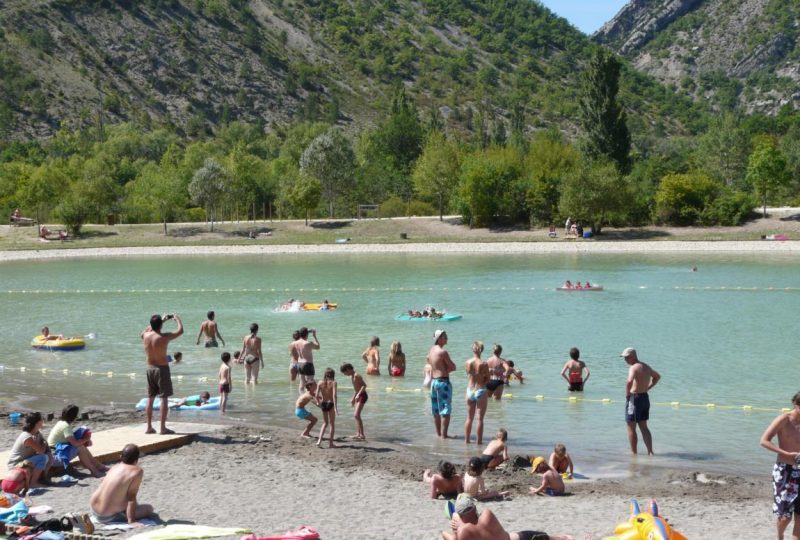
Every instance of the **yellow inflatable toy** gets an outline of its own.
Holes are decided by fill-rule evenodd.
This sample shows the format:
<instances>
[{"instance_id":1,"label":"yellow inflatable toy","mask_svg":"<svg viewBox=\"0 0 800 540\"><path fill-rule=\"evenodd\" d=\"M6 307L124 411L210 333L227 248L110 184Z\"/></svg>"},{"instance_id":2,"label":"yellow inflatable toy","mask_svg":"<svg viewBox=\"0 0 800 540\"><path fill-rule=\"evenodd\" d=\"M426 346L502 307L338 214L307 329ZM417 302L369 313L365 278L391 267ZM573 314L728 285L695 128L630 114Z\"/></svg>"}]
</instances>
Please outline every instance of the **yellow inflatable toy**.
<instances>
[{"instance_id":1,"label":"yellow inflatable toy","mask_svg":"<svg viewBox=\"0 0 800 540\"><path fill-rule=\"evenodd\" d=\"M659 516L658 507L655 501L651 499L650 512L642 512L637 501L632 498L631 505L631 518L627 522L617 525L615 529L615 536L611 537L607 537L603 540L687 540L685 536L671 528L671 527L665 518Z\"/></svg>"}]
</instances>

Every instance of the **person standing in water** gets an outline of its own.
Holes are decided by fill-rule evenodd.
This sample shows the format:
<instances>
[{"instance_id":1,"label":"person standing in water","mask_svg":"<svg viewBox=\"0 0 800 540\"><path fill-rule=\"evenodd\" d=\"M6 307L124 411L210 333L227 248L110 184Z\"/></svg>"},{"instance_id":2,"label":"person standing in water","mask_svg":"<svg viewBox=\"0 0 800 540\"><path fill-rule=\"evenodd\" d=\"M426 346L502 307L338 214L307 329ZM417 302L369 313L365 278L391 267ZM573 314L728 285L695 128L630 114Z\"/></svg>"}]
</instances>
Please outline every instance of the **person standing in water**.
<instances>
[{"instance_id":1,"label":"person standing in water","mask_svg":"<svg viewBox=\"0 0 800 540\"><path fill-rule=\"evenodd\" d=\"M568 360L562 368L561 375L568 383L570 392L579 391L583 391L584 385L588 380L590 372L587 366L580 358L580 350L576 347L572 347L569 352L570 360Z\"/></svg>"},{"instance_id":2,"label":"person standing in water","mask_svg":"<svg viewBox=\"0 0 800 540\"><path fill-rule=\"evenodd\" d=\"M452 385L449 379L449 374L457 369L444 347L448 341L446 332L442 330L436 330L434 334L434 344L429 352L427 360L431 367L432 382L431 387L431 408L437 435L445 440L448 436L448 431L452 408Z\"/></svg>"},{"instance_id":3,"label":"person standing in water","mask_svg":"<svg viewBox=\"0 0 800 540\"><path fill-rule=\"evenodd\" d=\"M250 324L250 334L246 335L244 338L240 355L244 362L246 375L245 380L245 384L258 384L258 376L260 369L264 367L261 338L257 335L259 327L257 323Z\"/></svg>"},{"instance_id":4,"label":"person standing in water","mask_svg":"<svg viewBox=\"0 0 800 540\"><path fill-rule=\"evenodd\" d=\"M205 348L218 347L217 337L224 347L225 343L224 340L219 332L218 326L215 320L215 312L211 310L207 312L207 320L202 323L195 343L199 345L201 336L205 335L205 340L204 344Z\"/></svg>"},{"instance_id":5,"label":"person standing in water","mask_svg":"<svg viewBox=\"0 0 800 540\"><path fill-rule=\"evenodd\" d=\"M370 345L362 354L362 359L367 363L366 371L367 375L380 375L380 352L379 348L380 344L380 340L378 336L374 336L371 340Z\"/></svg>"},{"instance_id":6,"label":"person standing in water","mask_svg":"<svg viewBox=\"0 0 800 540\"><path fill-rule=\"evenodd\" d=\"M632 454L637 454L638 440L636 430L638 426L649 455L653 455L652 436L648 427L650 403L648 391L660 381L660 374L645 363L639 360L635 349L628 347L620 355L630 367L626 383L626 412L625 417L627 426L629 442Z\"/></svg>"},{"instance_id":7,"label":"person standing in water","mask_svg":"<svg viewBox=\"0 0 800 540\"><path fill-rule=\"evenodd\" d=\"M299 338L292 343L292 347L296 350L298 362L298 372L301 374L300 393L308 382L314 381L315 371L313 360L313 351L321 348L316 334L316 330L303 327L299 329ZM314 342L308 341L309 333L313 336Z\"/></svg>"},{"instance_id":8,"label":"person standing in water","mask_svg":"<svg viewBox=\"0 0 800 540\"><path fill-rule=\"evenodd\" d=\"M148 393L148 399L146 407L146 414L147 424L146 433L152 434L157 432L152 426L153 403L156 397L160 397L160 434L171 434L175 432L167 428L165 424L169 409L168 398L173 394L173 390L169 365L167 357L167 348L169 343L182 335L184 330L180 317L176 313L162 316L156 314L151 316L149 325L142 334L142 338L147 366L146 374ZM177 326L176 332L162 332L163 321L175 319Z\"/></svg>"},{"instance_id":9,"label":"person standing in water","mask_svg":"<svg viewBox=\"0 0 800 540\"><path fill-rule=\"evenodd\" d=\"M470 443L473 422L477 411L477 422L476 427L477 443L481 446L483 435L483 423L488 403L488 395L486 389L486 383L489 379L488 365L480 359L484 348L483 342L475 341L472 347L473 357L466 362L465 369L468 376L468 384L466 394L467 416L465 424L465 443Z\"/></svg>"}]
</instances>

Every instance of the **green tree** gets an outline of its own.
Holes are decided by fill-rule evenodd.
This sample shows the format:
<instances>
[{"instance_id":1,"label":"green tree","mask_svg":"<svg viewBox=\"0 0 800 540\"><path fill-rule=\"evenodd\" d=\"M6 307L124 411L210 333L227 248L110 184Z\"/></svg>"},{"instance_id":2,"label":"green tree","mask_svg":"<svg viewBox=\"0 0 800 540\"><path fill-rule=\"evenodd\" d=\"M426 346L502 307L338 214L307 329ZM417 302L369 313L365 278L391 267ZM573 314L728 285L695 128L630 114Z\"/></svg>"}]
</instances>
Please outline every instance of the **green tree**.
<instances>
[{"instance_id":1,"label":"green tree","mask_svg":"<svg viewBox=\"0 0 800 540\"><path fill-rule=\"evenodd\" d=\"M585 140L586 154L593 159L608 159L614 162L621 173L626 174L630 169L631 161L630 157L631 139L627 125L626 112L618 101L619 83L621 64L613 54L602 47L597 47L584 77L583 95L580 101L580 118Z\"/></svg>"},{"instance_id":2,"label":"green tree","mask_svg":"<svg viewBox=\"0 0 800 540\"><path fill-rule=\"evenodd\" d=\"M743 183L747 168L747 162L751 146L750 139L745 130L741 128L734 115L729 113L713 117L710 121L708 129L697 141L696 160L698 168L728 186L740 189L744 187Z\"/></svg>"},{"instance_id":3,"label":"green tree","mask_svg":"<svg viewBox=\"0 0 800 540\"><path fill-rule=\"evenodd\" d=\"M295 208L303 211L306 227L308 224L310 211L318 207L321 200L322 192L322 187L319 181L304 175L301 175L297 182L292 185L288 193L288 202Z\"/></svg>"},{"instance_id":4,"label":"green tree","mask_svg":"<svg viewBox=\"0 0 800 540\"><path fill-rule=\"evenodd\" d=\"M163 224L164 235L168 234L167 223L175 218L180 210L185 207L187 200L187 192L183 187L177 168L167 160L162 160L161 165L151 162L146 164L136 179L125 185L126 204L130 210L146 213L154 217Z\"/></svg>"},{"instance_id":5,"label":"green tree","mask_svg":"<svg viewBox=\"0 0 800 540\"><path fill-rule=\"evenodd\" d=\"M336 199L343 192L354 186L355 156L350 142L337 128L332 128L314 139L303 153L300 159L300 170L302 174L317 179L322 187L324 197L329 206L329 217L334 217Z\"/></svg>"},{"instance_id":6,"label":"green tree","mask_svg":"<svg viewBox=\"0 0 800 540\"><path fill-rule=\"evenodd\" d=\"M442 222L444 208L448 203L451 194L458 185L461 162L459 149L456 143L448 140L441 132L431 131L421 156L416 162L412 177L416 191L421 195L437 197L440 220Z\"/></svg>"},{"instance_id":7,"label":"green tree","mask_svg":"<svg viewBox=\"0 0 800 540\"><path fill-rule=\"evenodd\" d=\"M629 188L626 182L621 176L615 163L604 161L597 162L586 159L576 173L568 176L562 184L562 191L560 203L561 212L587 223L595 234L600 234L603 227L613 215L622 213L632 199Z\"/></svg>"},{"instance_id":8,"label":"green tree","mask_svg":"<svg viewBox=\"0 0 800 540\"><path fill-rule=\"evenodd\" d=\"M499 219L510 219L515 222L525 210L522 177L522 158L516 150L508 148L491 148L486 150L481 150L465 156L461 169L458 198L462 216L472 227L484 227Z\"/></svg>"},{"instance_id":9,"label":"green tree","mask_svg":"<svg viewBox=\"0 0 800 540\"><path fill-rule=\"evenodd\" d=\"M777 142L773 137L763 136L756 139L755 148L749 158L748 163L746 180L752 187L755 193L761 201L763 206L763 217L767 217L767 208L768 197L781 187L789 184L790 176L786 159L778 146Z\"/></svg>"},{"instance_id":10,"label":"green tree","mask_svg":"<svg viewBox=\"0 0 800 540\"><path fill-rule=\"evenodd\" d=\"M723 188L721 183L704 174L670 174L663 177L655 195L656 213L657 222L679 225L694 225L699 222L703 213L711 204Z\"/></svg>"},{"instance_id":11,"label":"green tree","mask_svg":"<svg viewBox=\"0 0 800 540\"><path fill-rule=\"evenodd\" d=\"M573 173L580 163L580 153L555 130L537 133L531 141L525 161L525 170L529 186L526 193L527 204L531 211L531 222L535 224L547 225L552 224L559 214L559 205L562 181Z\"/></svg>"},{"instance_id":12,"label":"green tree","mask_svg":"<svg viewBox=\"0 0 800 540\"><path fill-rule=\"evenodd\" d=\"M194 203L204 207L207 211L210 219L210 229L213 233L216 214L216 209L227 190L230 179L230 173L216 160L212 158L207 158L204 163L203 166L196 171L188 187L189 193Z\"/></svg>"}]
</instances>

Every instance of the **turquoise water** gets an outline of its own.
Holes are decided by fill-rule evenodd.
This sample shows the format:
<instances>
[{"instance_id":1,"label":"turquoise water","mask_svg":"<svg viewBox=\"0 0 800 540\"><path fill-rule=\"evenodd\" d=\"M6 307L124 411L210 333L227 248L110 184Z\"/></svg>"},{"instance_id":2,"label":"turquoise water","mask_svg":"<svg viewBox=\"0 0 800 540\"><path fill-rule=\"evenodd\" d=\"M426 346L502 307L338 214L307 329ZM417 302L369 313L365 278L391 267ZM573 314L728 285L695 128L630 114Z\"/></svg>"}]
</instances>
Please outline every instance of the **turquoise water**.
<instances>
[{"instance_id":1,"label":"turquoise water","mask_svg":"<svg viewBox=\"0 0 800 540\"><path fill-rule=\"evenodd\" d=\"M405 379L368 378L370 399L363 414L368 437L385 439L460 459L470 453L461 440L436 441L420 374L436 323L393 321L396 313L430 304L464 315L462 320L443 324L450 337L448 348L458 367L451 434L463 434L465 377L462 370L473 340L503 344L505 357L515 361L530 380L507 388L513 397L488 404L487 436L501 426L509 429L512 453L545 453L557 442L564 442L581 469L595 476L624 474L644 463L725 472L762 472L774 458L758 445L760 435L777 412L741 409L786 407L797 389L794 330L800 287L797 277L798 256L590 255L505 255L384 255L191 257L21 262L0 264L0 320L4 321L6 345L0 353L0 397L17 408L60 409L65 402L130 408L145 394L143 353L138 335L153 312L181 313L187 330L171 350L184 352L184 362L172 370L177 393L185 395L206 389L214 393L219 351L195 346L195 337L207 310L214 309L229 352L238 349L251 321L260 323L267 367L258 388L244 388L242 367L235 366L231 416L270 425L302 427L292 414L297 388L289 383L287 346L293 330L303 325L317 328L322 348L315 357L318 370L347 361L363 367L360 356L373 334L381 337L384 364L392 339L402 341L409 363ZM641 358L663 374L661 383L652 391L651 425L658 457L629 460L623 413L624 387L627 367L618 355L627 345L636 347ZM63 335L97 334L84 351L65 353L33 351L28 343L44 323ZM560 371L571 346L579 347L592 372L582 402L570 403ZM339 311L324 313L274 313L273 309L290 297L340 303ZM348 436L355 431L349 412L349 383L337 372L341 398L337 433ZM565 293L552 290L566 279L604 284L606 290L598 293Z\"/></svg>"}]
</instances>

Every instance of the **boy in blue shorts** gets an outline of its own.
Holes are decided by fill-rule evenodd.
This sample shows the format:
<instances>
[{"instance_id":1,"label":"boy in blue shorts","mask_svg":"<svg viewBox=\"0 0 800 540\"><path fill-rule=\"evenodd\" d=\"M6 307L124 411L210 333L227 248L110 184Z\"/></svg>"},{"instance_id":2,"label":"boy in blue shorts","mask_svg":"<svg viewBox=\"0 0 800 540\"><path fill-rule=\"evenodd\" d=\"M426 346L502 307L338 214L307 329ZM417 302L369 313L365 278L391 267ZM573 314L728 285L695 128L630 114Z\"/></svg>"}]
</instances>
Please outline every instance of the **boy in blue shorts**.
<instances>
[{"instance_id":1,"label":"boy in blue shorts","mask_svg":"<svg viewBox=\"0 0 800 540\"><path fill-rule=\"evenodd\" d=\"M306 438L311 438L310 431L317 422L317 418L305 408L308 403L313 401L317 405L315 396L317 391L317 386L315 382L311 381L305 384L305 392L301 394L296 403L295 415L298 419L307 421L309 423L301 434L301 437Z\"/></svg>"}]
</instances>

